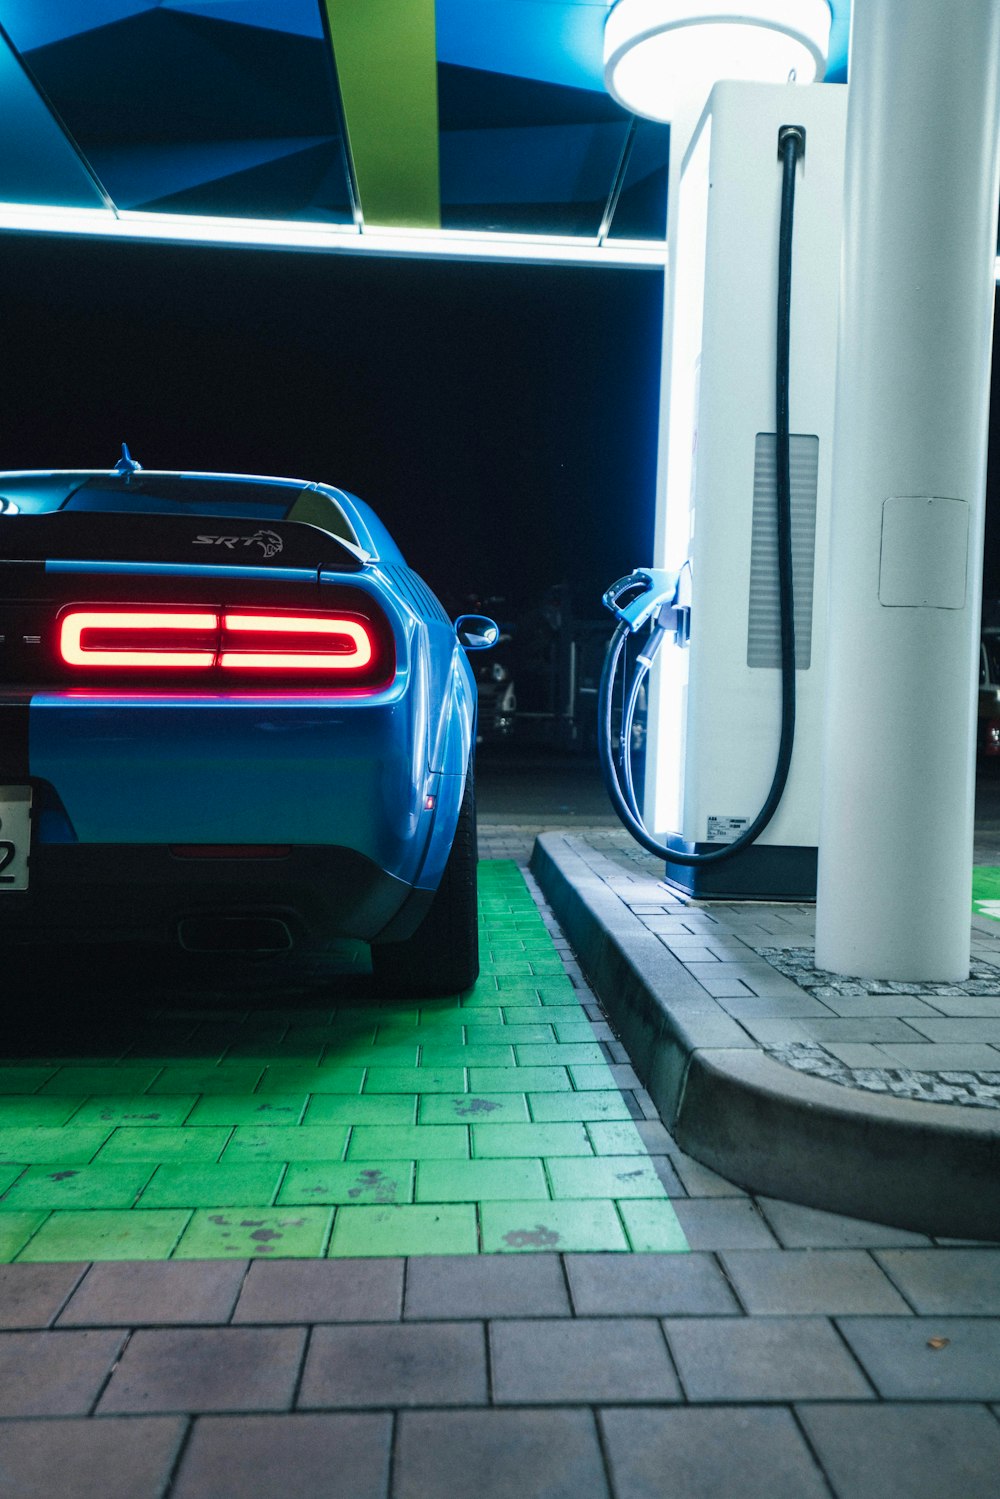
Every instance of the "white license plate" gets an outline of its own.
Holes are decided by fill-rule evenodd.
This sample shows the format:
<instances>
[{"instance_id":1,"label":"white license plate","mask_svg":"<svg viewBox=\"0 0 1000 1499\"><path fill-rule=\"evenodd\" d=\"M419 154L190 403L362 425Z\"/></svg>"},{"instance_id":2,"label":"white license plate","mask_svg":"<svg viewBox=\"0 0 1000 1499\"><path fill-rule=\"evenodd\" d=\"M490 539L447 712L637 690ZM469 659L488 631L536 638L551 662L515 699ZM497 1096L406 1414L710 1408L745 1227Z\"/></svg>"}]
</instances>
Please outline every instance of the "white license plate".
<instances>
[{"instance_id":1,"label":"white license plate","mask_svg":"<svg viewBox=\"0 0 1000 1499\"><path fill-rule=\"evenodd\" d=\"M0 896L11 891L25 891L28 887L32 790L30 786L0 786Z\"/></svg>"}]
</instances>

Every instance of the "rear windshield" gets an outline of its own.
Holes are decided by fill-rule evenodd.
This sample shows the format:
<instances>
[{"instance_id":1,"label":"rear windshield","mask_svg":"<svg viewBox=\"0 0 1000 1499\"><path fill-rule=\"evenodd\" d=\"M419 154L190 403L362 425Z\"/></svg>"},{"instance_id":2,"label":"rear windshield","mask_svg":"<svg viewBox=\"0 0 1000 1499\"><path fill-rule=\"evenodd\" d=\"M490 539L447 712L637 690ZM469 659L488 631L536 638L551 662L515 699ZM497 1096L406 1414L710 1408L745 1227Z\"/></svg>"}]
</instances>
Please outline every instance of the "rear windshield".
<instances>
[{"instance_id":1,"label":"rear windshield","mask_svg":"<svg viewBox=\"0 0 1000 1499\"><path fill-rule=\"evenodd\" d=\"M139 473L117 482L101 477L88 480L67 499L62 508L69 511L151 513L196 516L241 516L249 519L283 520L305 489L292 487L276 487L224 479L190 479Z\"/></svg>"}]
</instances>

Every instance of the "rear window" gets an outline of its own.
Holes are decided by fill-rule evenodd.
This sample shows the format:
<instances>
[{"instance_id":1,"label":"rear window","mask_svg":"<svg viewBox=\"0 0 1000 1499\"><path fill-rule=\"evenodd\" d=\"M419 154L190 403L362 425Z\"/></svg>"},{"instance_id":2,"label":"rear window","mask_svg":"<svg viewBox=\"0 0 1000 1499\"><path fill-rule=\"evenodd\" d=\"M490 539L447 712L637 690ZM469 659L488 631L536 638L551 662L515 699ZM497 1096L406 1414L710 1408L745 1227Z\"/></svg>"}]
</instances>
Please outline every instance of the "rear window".
<instances>
[{"instance_id":1,"label":"rear window","mask_svg":"<svg viewBox=\"0 0 1000 1499\"><path fill-rule=\"evenodd\" d=\"M88 480L64 502L63 510L93 512L150 513L195 516L240 516L248 519L283 520L305 489L291 487L281 488L224 479L185 479L139 473L117 482L101 477Z\"/></svg>"}]
</instances>

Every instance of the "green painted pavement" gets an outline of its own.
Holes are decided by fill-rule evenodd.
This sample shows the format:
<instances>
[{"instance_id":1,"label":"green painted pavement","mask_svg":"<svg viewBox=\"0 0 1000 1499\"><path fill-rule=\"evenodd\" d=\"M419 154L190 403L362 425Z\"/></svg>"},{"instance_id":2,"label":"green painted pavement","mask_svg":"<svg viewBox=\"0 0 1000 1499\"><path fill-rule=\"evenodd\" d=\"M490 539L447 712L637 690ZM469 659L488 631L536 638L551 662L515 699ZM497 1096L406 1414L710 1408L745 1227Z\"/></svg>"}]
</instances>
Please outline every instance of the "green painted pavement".
<instances>
[{"instance_id":1,"label":"green painted pavement","mask_svg":"<svg viewBox=\"0 0 1000 1499\"><path fill-rule=\"evenodd\" d=\"M977 866L973 867L972 896L973 909L975 913L993 920L1000 921L1000 867L990 866Z\"/></svg>"},{"instance_id":2,"label":"green painted pavement","mask_svg":"<svg viewBox=\"0 0 1000 1499\"><path fill-rule=\"evenodd\" d=\"M316 1007L183 1009L139 1015L118 1056L7 1059L0 1068L0 1262L505 1253L549 1250L643 1252L687 1249L680 1226L580 1001L515 864L492 860L480 865L482 976L469 993L418 1002L319 1002Z\"/></svg>"}]
</instances>

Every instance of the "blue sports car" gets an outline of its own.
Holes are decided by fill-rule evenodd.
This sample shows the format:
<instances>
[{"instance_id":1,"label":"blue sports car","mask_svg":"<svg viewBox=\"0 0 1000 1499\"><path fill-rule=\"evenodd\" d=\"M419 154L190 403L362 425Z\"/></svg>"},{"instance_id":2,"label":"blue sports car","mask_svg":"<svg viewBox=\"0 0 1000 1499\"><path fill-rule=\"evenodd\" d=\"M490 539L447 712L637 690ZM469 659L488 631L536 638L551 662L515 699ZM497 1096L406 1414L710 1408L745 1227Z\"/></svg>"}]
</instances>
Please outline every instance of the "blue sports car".
<instances>
[{"instance_id":1,"label":"blue sports car","mask_svg":"<svg viewBox=\"0 0 1000 1499\"><path fill-rule=\"evenodd\" d=\"M188 950L268 952L345 937L371 942L375 975L410 992L449 993L468 987L478 974L474 782L476 688L465 652L494 644L498 628L484 616L464 616L453 624L368 506L338 488L303 481L222 474L143 471L126 449L113 471L0 472L0 942L123 939L176 942Z\"/></svg>"}]
</instances>

